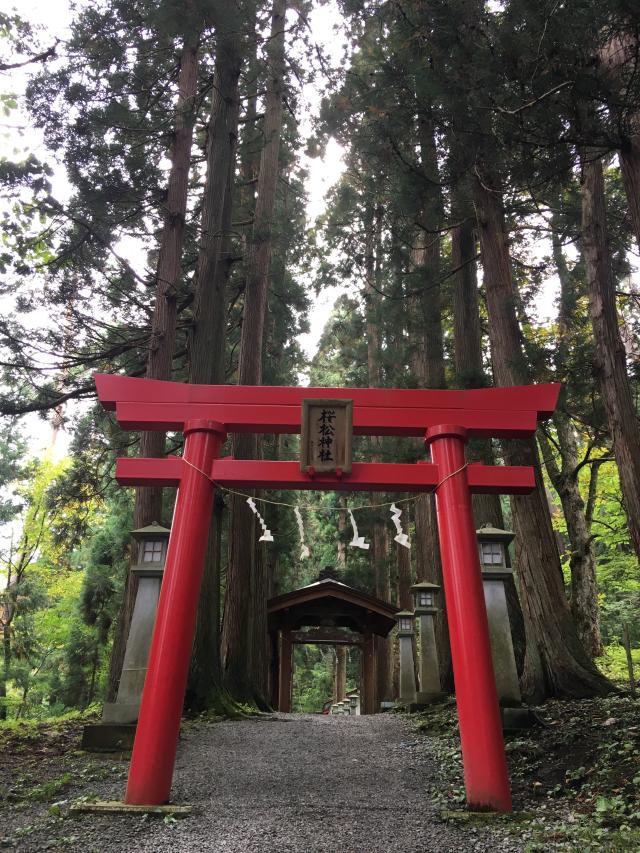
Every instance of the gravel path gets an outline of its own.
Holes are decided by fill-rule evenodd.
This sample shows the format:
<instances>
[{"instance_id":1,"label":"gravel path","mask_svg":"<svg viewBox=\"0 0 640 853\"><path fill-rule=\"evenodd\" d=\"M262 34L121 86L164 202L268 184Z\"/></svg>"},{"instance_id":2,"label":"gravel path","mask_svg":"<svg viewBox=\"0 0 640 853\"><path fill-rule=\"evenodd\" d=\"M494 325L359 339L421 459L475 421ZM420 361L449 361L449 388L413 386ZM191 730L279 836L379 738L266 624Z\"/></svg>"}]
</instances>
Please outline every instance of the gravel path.
<instances>
[{"instance_id":1,"label":"gravel path","mask_svg":"<svg viewBox=\"0 0 640 853\"><path fill-rule=\"evenodd\" d=\"M341 717L276 714L237 722L201 723L189 726L181 739L173 788L174 802L193 804L195 814L172 824L156 817L85 815L59 822L64 828L49 824L50 849L101 851L177 851L183 853L230 851L246 853L312 853L339 850L343 853L380 853L392 850L414 853L433 851L515 851L521 848L492 829L444 824L425 793L434 759L416 746L411 723L395 715ZM123 781L111 779L91 789L102 797L120 799ZM23 839L17 848L26 851L43 850L41 831Z\"/></svg>"}]
</instances>

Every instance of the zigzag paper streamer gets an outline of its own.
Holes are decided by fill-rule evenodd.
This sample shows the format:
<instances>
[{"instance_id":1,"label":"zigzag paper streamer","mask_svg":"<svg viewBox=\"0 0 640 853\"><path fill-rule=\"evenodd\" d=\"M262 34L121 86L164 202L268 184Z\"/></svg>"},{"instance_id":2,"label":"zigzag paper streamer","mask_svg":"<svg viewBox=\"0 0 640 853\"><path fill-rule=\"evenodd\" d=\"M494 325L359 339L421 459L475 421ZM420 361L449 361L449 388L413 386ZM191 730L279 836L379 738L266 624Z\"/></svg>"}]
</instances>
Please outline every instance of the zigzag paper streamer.
<instances>
[{"instance_id":1,"label":"zigzag paper streamer","mask_svg":"<svg viewBox=\"0 0 640 853\"><path fill-rule=\"evenodd\" d=\"M370 546L368 542L367 544L364 537L358 535L358 531L357 527L352 511L348 510L353 530L353 540L348 544L352 547L357 547L364 550L368 550Z\"/></svg>"},{"instance_id":2,"label":"zigzag paper streamer","mask_svg":"<svg viewBox=\"0 0 640 853\"><path fill-rule=\"evenodd\" d=\"M304 559L310 557L310 551L304 540L304 531L303 520L298 506L294 507L294 512L297 521L299 533L301 548L300 559Z\"/></svg>"},{"instance_id":3,"label":"zigzag paper streamer","mask_svg":"<svg viewBox=\"0 0 640 853\"><path fill-rule=\"evenodd\" d=\"M259 537L259 541L272 542L274 541L273 537L264 520L260 513L257 509L253 498L249 497L246 502L251 508L262 528L263 534Z\"/></svg>"},{"instance_id":4,"label":"zigzag paper streamer","mask_svg":"<svg viewBox=\"0 0 640 853\"><path fill-rule=\"evenodd\" d=\"M409 549L411 547L408 536L402 529L402 525L400 519L402 512L395 504L391 505L390 510L393 524L395 525L397 534L393 539L400 545Z\"/></svg>"}]
</instances>

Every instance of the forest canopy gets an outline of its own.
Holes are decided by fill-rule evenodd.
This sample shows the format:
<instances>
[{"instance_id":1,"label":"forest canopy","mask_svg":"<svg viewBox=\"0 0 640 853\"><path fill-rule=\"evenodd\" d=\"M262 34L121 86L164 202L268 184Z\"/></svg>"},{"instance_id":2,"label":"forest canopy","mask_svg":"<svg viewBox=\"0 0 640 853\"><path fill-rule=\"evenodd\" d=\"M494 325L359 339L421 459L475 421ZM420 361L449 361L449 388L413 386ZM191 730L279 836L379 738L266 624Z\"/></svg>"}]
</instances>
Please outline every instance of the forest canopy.
<instances>
[{"instance_id":1,"label":"forest canopy","mask_svg":"<svg viewBox=\"0 0 640 853\"><path fill-rule=\"evenodd\" d=\"M126 432L96 402L94 372L192 383L455 389L561 382L558 409L530 441L473 440L468 460L534 466L538 486L531 496L475 496L475 523L514 531L511 625L523 696L532 699L604 696L628 683L623 635L640 663L640 344L640 10L632 0L501 0L331 0L191 0L102 0L74 4L62 30L29 20L18 10L0 15L0 71L4 142L0 159L0 628L0 718L45 717L116 698L137 588L131 531L155 523L170 526L175 491L159 488L120 489L113 478L116 457L181 454L182 433ZM275 542L265 544L245 496L222 490L214 506L187 696L190 709L271 706L266 599L314 581L323 566L334 565L345 582L406 609L413 581L443 583L432 495L402 503L411 550L397 546L386 503L408 495L253 494ZM342 690L358 681L354 659L310 645L297 655L298 708L317 711L342 679ZM297 436L237 434L223 451L243 459L296 459ZM421 441L355 437L355 460L414 462L427 457ZM392 700L398 692L394 643L389 640L377 650L378 696ZM436 629L443 686L452 689L446 614L438 615ZM309 199L319 181L329 187L319 216L311 216ZM306 343L329 295L333 299L310 355ZM350 509L371 548L352 549ZM48 437L46 451L35 451L33 430ZM300 530L311 556L301 556Z\"/></svg>"}]
</instances>

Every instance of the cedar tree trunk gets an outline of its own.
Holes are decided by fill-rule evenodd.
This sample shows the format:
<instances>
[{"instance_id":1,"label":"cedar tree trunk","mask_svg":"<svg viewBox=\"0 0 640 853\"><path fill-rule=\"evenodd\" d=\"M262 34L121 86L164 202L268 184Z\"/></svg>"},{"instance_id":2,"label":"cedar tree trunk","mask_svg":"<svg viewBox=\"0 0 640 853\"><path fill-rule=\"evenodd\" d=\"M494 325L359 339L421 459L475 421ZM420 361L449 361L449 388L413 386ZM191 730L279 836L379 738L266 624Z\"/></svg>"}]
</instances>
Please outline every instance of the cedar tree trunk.
<instances>
[{"instance_id":1,"label":"cedar tree trunk","mask_svg":"<svg viewBox=\"0 0 640 853\"><path fill-rule=\"evenodd\" d=\"M420 388L445 388L443 331L442 327L440 278L441 264L441 239L438 231L443 221L443 208L433 123L428 110L421 118L419 131L422 167L429 180L424 182L422 210L419 216L419 229L411 255L413 290L421 290L413 309L422 324L415 341L419 351L413 359L412 370ZM428 581L443 586L434 495L426 494L418 497L415 503L416 573L417 581ZM452 677L446 610L444 604L434 621L442 684L451 686Z\"/></svg>"},{"instance_id":2,"label":"cedar tree trunk","mask_svg":"<svg viewBox=\"0 0 640 853\"><path fill-rule=\"evenodd\" d=\"M226 14L222 16L217 31L214 82L207 140L207 171L203 196L201 228L202 232L195 277L194 317L189 342L189 382L221 385L225 380L225 352L227 309L226 285L229 272L229 253L236 149L239 113L239 79L242 63L239 21L230 6ZM200 596L189 682L188 695L190 706L198 710L208 706L220 688L222 681L220 655L220 569L223 508L218 497L210 529Z\"/></svg>"},{"instance_id":3,"label":"cedar tree trunk","mask_svg":"<svg viewBox=\"0 0 640 853\"><path fill-rule=\"evenodd\" d=\"M245 297L238 374L239 384L260 385L262 380L262 357L272 243L272 229L279 172L279 152L282 120L285 65L285 0L274 0L268 52L269 70L263 127L263 146L261 155L253 229L247 249ZM266 698L260 695L260 685L267 681L260 673L267 665L267 636L262 637L266 604L263 594L266 585L254 579L254 519L244 497L233 496L231 504L230 555L222 634L222 658L225 683L230 692L239 699L264 702ZM238 435L234 437L233 454L235 458L257 458L257 441L254 435ZM252 640L252 630L260 634L258 641L265 649L258 661L250 651L258 647Z\"/></svg>"},{"instance_id":4,"label":"cedar tree trunk","mask_svg":"<svg viewBox=\"0 0 640 853\"><path fill-rule=\"evenodd\" d=\"M597 368L603 401L619 474L622 494L629 525L630 538L636 553L640 558L640 431L627 370L625 349L620 334L616 304L615 285L608 242L602 161L591 152L582 159L582 240L590 310L598 358Z\"/></svg>"},{"instance_id":5,"label":"cedar tree trunk","mask_svg":"<svg viewBox=\"0 0 640 853\"><path fill-rule=\"evenodd\" d=\"M146 379L170 380L176 327L177 289L181 268L194 121L195 117L194 102L197 92L197 77L199 32L194 32L185 37L180 62L175 122L164 224L156 271L155 303L146 372ZM137 576L129 572L116 624L108 674L107 701L114 701L117 693L138 585ZM162 520L162 488L152 487L136 488L133 522L134 530ZM140 446L140 457L160 457L164 454L165 434L161 432L142 432ZM137 547L131 548L131 561L137 560Z\"/></svg>"},{"instance_id":6,"label":"cedar tree trunk","mask_svg":"<svg viewBox=\"0 0 640 853\"><path fill-rule=\"evenodd\" d=\"M580 697L607 694L613 687L596 669L580 642L565 593L560 561L534 440L507 442L505 455L509 464L532 465L535 471L537 488L531 495L512 497L517 567L527 640L524 672L521 679L525 696L540 698L545 696ZM496 181L490 175L478 173L474 185L474 194L482 254L494 379L498 386L526 384L528 375L516 312L516 296L512 277L501 192Z\"/></svg>"},{"instance_id":7,"label":"cedar tree trunk","mask_svg":"<svg viewBox=\"0 0 640 853\"><path fill-rule=\"evenodd\" d=\"M381 318L379 286L380 282L380 263L382 232L382 209L379 205L374 210L369 204L365 213L365 312L367 344L368 387L382 387L384 383L382 363ZM390 601L389 537L385 518L377 515L373 522L372 554L375 582L375 593L381 600ZM393 665L390 639L376 636L377 683L378 700L391 700L393 688ZM382 461L382 437L371 437L372 461L378 462ZM384 501L384 496L374 492L371 503L378 503Z\"/></svg>"}]
</instances>

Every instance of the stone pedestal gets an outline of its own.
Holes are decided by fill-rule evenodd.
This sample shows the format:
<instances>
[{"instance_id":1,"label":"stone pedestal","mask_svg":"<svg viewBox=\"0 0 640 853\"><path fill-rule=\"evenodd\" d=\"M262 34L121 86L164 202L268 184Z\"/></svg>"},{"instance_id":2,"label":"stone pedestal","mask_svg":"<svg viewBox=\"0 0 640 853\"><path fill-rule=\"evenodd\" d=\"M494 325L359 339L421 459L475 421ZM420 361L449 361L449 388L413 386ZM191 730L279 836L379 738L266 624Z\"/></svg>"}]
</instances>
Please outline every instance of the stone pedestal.
<instances>
[{"instance_id":1,"label":"stone pedestal","mask_svg":"<svg viewBox=\"0 0 640 853\"><path fill-rule=\"evenodd\" d=\"M90 751L126 751L132 749L144 683L157 609L163 570L163 566L142 563L131 567L131 571L139 575L139 581L116 701L104 704L101 724L84 726L82 747Z\"/></svg>"},{"instance_id":2,"label":"stone pedestal","mask_svg":"<svg viewBox=\"0 0 640 853\"><path fill-rule=\"evenodd\" d=\"M83 730L81 748L91 752L130 752L133 746L136 728L136 724L114 724L103 723L94 725L86 725Z\"/></svg>"},{"instance_id":3,"label":"stone pedestal","mask_svg":"<svg viewBox=\"0 0 640 853\"><path fill-rule=\"evenodd\" d=\"M529 729L536 725L539 725L539 721L529 707L501 707L501 714L503 732L517 732Z\"/></svg>"},{"instance_id":4,"label":"stone pedestal","mask_svg":"<svg viewBox=\"0 0 640 853\"><path fill-rule=\"evenodd\" d=\"M416 704L416 693L415 674L413 653L412 634L399 634L398 638L399 644L399 657L400 663L399 686L399 701L405 705Z\"/></svg>"},{"instance_id":5,"label":"stone pedestal","mask_svg":"<svg viewBox=\"0 0 640 853\"><path fill-rule=\"evenodd\" d=\"M499 701L501 705L509 707L519 707L522 701L510 627L504 580L513 573L509 567L493 568L483 567L483 586L489 626L493 664Z\"/></svg>"},{"instance_id":6,"label":"stone pedestal","mask_svg":"<svg viewBox=\"0 0 640 853\"><path fill-rule=\"evenodd\" d=\"M139 575L139 582L116 701L105 704L102 717L103 723L131 724L137 721L156 615L162 577L162 570L150 570L136 566L131 569Z\"/></svg>"},{"instance_id":7,"label":"stone pedestal","mask_svg":"<svg viewBox=\"0 0 640 853\"><path fill-rule=\"evenodd\" d=\"M440 681L439 666L434 627L434 609L427 611L417 611L420 643L419 666L419 680L420 688L417 694L417 701L418 705L427 704L441 698L442 694Z\"/></svg>"}]
</instances>

